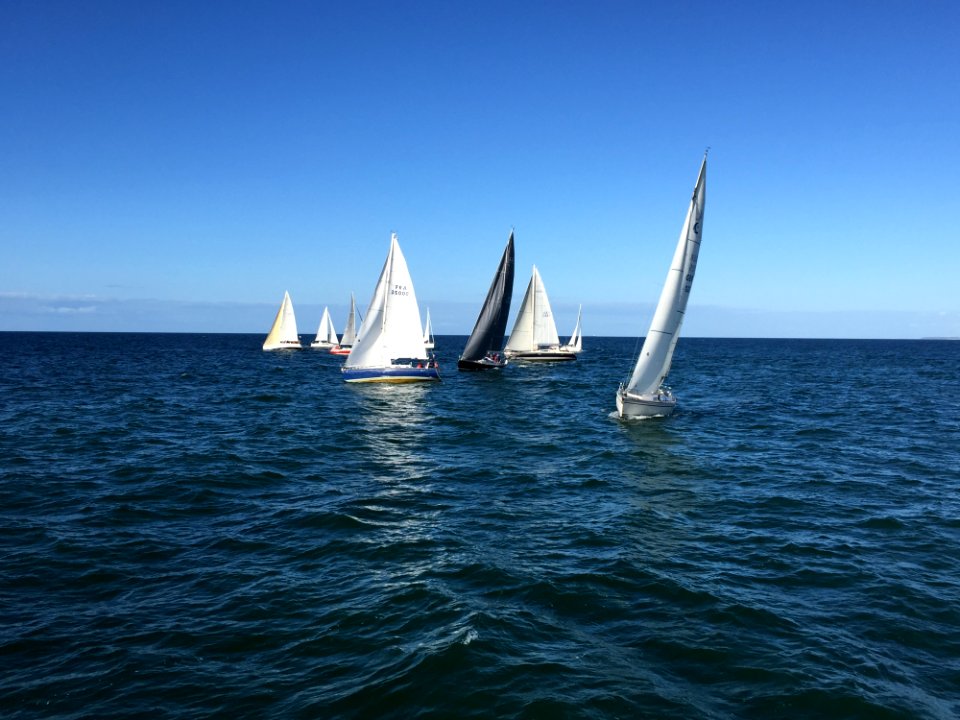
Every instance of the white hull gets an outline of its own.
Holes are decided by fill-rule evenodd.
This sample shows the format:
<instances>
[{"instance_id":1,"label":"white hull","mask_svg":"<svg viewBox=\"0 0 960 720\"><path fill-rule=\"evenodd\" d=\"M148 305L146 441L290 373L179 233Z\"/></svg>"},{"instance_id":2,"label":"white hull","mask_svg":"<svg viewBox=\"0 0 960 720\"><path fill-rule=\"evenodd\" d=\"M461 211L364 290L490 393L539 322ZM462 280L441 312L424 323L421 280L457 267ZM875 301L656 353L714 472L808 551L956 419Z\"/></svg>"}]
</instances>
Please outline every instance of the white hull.
<instances>
[{"instance_id":1,"label":"white hull","mask_svg":"<svg viewBox=\"0 0 960 720\"><path fill-rule=\"evenodd\" d=\"M285 340L274 344L264 344L262 350L267 351L285 350L294 349L302 349L302 344L292 341Z\"/></svg>"},{"instance_id":2,"label":"white hull","mask_svg":"<svg viewBox=\"0 0 960 720\"><path fill-rule=\"evenodd\" d=\"M310 346L312 348L325 349L329 349L337 346L337 344L324 341L313 341Z\"/></svg>"},{"instance_id":3,"label":"white hull","mask_svg":"<svg viewBox=\"0 0 960 720\"><path fill-rule=\"evenodd\" d=\"M546 350L540 350L516 352L505 352L506 357L511 360L535 362L570 361L577 359L577 353L571 350L562 347Z\"/></svg>"},{"instance_id":4,"label":"white hull","mask_svg":"<svg viewBox=\"0 0 960 720\"><path fill-rule=\"evenodd\" d=\"M631 394L621 388L616 394L616 403L618 415L621 419L647 418L656 417L666 417L672 414L676 406L676 398L671 394L660 393L655 395L644 396Z\"/></svg>"}]
</instances>

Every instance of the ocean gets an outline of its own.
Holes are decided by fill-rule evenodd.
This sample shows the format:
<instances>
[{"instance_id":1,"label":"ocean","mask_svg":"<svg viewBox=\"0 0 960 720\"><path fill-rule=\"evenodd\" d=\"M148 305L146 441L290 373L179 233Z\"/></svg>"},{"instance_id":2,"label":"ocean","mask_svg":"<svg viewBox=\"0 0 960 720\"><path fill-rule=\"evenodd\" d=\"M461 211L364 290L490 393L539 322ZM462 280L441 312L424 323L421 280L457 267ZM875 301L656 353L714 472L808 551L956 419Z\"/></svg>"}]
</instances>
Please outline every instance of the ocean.
<instances>
[{"instance_id":1,"label":"ocean","mask_svg":"<svg viewBox=\"0 0 960 720\"><path fill-rule=\"evenodd\" d=\"M508 366L503 372L457 373L455 365L465 337L436 338L443 382L412 386L349 386L340 379L341 359L319 351L263 353L261 335L6 333L0 335L0 712L3 718L855 718L957 718L960 703L960 341L680 339L670 380L680 404L673 417L624 424L612 418L616 386L630 374L637 340L587 337L577 363Z\"/></svg>"}]
</instances>

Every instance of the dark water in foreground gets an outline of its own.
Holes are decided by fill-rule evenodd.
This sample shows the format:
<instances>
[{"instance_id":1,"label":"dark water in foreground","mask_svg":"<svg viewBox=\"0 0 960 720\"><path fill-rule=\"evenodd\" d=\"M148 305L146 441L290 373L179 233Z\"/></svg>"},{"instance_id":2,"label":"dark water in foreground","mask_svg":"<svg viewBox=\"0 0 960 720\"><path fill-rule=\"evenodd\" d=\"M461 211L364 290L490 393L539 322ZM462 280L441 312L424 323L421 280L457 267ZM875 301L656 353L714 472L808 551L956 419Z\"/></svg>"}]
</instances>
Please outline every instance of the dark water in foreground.
<instances>
[{"instance_id":1,"label":"dark water in foreground","mask_svg":"<svg viewBox=\"0 0 960 720\"><path fill-rule=\"evenodd\" d=\"M0 714L4 717L363 717L952 718L960 709L960 342L681 340L672 379L682 407L673 418L625 425L610 419L616 385L629 371L635 340L589 338L577 364L511 367L499 374L458 374L453 368L464 338L438 338L444 383L417 387L347 386L339 379L339 359L321 352L262 353L260 336L0 333Z\"/></svg>"}]
</instances>

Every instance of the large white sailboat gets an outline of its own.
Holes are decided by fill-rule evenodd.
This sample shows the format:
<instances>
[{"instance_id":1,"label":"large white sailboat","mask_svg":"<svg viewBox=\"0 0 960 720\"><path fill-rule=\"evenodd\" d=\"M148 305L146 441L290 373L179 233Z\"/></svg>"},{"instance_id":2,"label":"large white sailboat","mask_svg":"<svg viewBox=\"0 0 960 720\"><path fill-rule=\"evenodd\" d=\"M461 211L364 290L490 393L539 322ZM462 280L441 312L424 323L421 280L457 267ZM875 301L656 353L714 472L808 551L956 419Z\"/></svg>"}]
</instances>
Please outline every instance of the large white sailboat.
<instances>
[{"instance_id":1,"label":"large white sailboat","mask_svg":"<svg viewBox=\"0 0 960 720\"><path fill-rule=\"evenodd\" d=\"M330 349L331 354L345 355L349 355L357 338L356 317L356 310L355 295L351 293L350 307L344 331L339 343Z\"/></svg>"},{"instance_id":2,"label":"large white sailboat","mask_svg":"<svg viewBox=\"0 0 960 720\"><path fill-rule=\"evenodd\" d=\"M311 344L311 348L317 348L326 349L338 346L338 339L328 307L325 306L321 319L315 340Z\"/></svg>"},{"instance_id":3,"label":"large white sailboat","mask_svg":"<svg viewBox=\"0 0 960 720\"><path fill-rule=\"evenodd\" d=\"M531 277L512 331L504 350L508 358L531 361L555 361L576 360L576 353L561 347L555 321L545 287L535 265Z\"/></svg>"},{"instance_id":4,"label":"large white sailboat","mask_svg":"<svg viewBox=\"0 0 960 720\"><path fill-rule=\"evenodd\" d=\"M705 153L686 217L654 316L629 381L617 389L616 402L618 417L628 419L670 415L676 407L676 398L664 382L669 372L696 269L701 240L705 202L706 160Z\"/></svg>"},{"instance_id":5,"label":"large white sailboat","mask_svg":"<svg viewBox=\"0 0 960 720\"><path fill-rule=\"evenodd\" d=\"M262 346L264 351L269 351L283 349L302 349L297 330L295 314L289 293L285 291L283 299L272 326Z\"/></svg>"},{"instance_id":6,"label":"large white sailboat","mask_svg":"<svg viewBox=\"0 0 960 720\"><path fill-rule=\"evenodd\" d=\"M347 382L380 382L405 383L440 379L437 363L424 347L419 311L412 279L395 233L391 235L390 248L357 340L342 369L343 377Z\"/></svg>"}]
</instances>

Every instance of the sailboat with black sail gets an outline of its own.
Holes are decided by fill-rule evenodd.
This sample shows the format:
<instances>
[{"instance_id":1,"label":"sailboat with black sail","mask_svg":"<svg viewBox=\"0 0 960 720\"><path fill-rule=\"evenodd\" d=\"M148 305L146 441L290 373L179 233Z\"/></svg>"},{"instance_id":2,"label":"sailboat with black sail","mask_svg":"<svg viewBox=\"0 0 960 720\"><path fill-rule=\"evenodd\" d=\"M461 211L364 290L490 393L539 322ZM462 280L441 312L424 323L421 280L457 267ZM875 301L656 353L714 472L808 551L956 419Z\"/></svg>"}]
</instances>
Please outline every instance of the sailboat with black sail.
<instances>
[{"instance_id":1,"label":"sailboat with black sail","mask_svg":"<svg viewBox=\"0 0 960 720\"><path fill-rule=\"evenodd\" d=\"M683 321L696 268L701 243L705 202L706 164L707 158L705 153L686 217L654 316L629 381L618 388L616 398L617 415L623 419L669 416L674 411L677 401L671 390L664 382L669 372L681 325Z\"/></svg>"},{"instance_id":2,"label":"sailboat with black sail","mask_svg":"<svg viewBox=\"0 0 960 720\"><path fill-rule=\"evenodd\" d=\"M504 367L508 362L502 348L509 314L514 278L514 235L512 231L478 317L474 328L458 361L458 370L481 370Z\"/></svg>"},{"instance_id":3,"label":"sailboat with black sail","mask_svg":"<svg viewBox=\"0 0 960 720\"><path fill-rule=\"evenodd\" d=\"M342 376L346 382L363 383L372 382L407 383L440 379L437 363L424 346L418 305L411 276L396 235L392 233L389 251L356 342L342 369Z\"/></svg>"}]
</instances>

